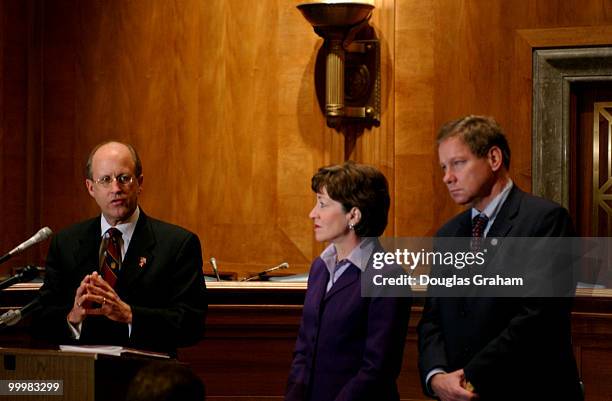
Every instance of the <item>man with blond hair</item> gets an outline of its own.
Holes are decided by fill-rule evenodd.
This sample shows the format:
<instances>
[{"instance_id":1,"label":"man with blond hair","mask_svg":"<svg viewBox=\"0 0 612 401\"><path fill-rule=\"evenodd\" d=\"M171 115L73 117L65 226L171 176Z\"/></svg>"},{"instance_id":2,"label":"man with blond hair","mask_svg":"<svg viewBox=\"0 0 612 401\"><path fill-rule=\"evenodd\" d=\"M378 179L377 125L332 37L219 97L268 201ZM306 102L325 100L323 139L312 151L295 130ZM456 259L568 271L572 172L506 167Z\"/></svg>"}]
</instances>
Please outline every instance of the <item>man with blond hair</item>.
<instances>
[{"instance_id":1,"label":"man with blond hair","mask_svg":"<svg viewBox=\"0 0 612 401\"><path fill-rule=\"evenodd\" d=\"M577 401L582 398L571 342L570 321L571 298L511 297L480 295L483 290L478 288L467 297L428 297L418 326L419 366L424 392L443 401L480 400L508 401L551 400ZM468 116L451 122L441 128L438 137L438 153L444 181L454 202L470 207L446 223L437 233L437 237L467 237L481 241L491 236L493 246L505 237L533 237L544 238L573 236L572 223L567 211L559 205L521 191L509 177L510 151L508 143L498 124L490 117ZM556 265L551 262L549 267L534 262L535 268L562 270L566 268L563 263ZM504 263L499 259L491 259L490 264ZM574 291L568 279L568 293Z\"/></svg>"}]
</instances>

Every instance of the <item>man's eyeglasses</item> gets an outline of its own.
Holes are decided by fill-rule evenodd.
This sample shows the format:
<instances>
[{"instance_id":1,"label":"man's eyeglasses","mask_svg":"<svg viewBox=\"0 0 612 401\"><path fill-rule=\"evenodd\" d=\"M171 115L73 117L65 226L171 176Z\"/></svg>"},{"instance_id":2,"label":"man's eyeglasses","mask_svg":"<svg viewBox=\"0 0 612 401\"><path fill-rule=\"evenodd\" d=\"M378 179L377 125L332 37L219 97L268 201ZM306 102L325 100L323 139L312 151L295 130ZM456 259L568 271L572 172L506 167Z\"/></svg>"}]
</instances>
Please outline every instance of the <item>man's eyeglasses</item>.
<instances>
[{"instance_id":1,"label":"man's eyeglasses","mask_svg":"<svg viewBox=\"0 0 612 401\"><path fill-rule=\"evenodd\" d=\"M100 178L96 180L93 180L93 182L101 186L106 188L111 186L112 182L116 180L119 186L128 186L134 182L134 176L127 174L119 174L121 175L111 177L107 175Z\"/></svg>"}]
</instances>

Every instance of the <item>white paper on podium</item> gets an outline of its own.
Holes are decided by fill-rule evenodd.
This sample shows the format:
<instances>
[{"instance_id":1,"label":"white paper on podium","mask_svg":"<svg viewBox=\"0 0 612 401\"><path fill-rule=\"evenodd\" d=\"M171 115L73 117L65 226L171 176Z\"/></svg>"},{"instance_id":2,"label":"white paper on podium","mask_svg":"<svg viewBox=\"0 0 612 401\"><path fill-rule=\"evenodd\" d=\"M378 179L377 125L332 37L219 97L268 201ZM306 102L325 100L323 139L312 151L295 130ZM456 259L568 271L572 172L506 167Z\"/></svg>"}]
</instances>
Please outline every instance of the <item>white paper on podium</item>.
<instances>
[{"instance_id":1,"label":"white paper on podium","mask_svg":"<svg viewBox=\"0 0 612 401\"><path fill-rule=\"evenodd\" d=\"M101 354L109 355L120 356L123 351L123 347L119 346L113 346L91 345L76 346L68 345L60 345L59 347L61 351L82 353Z\"/></svg>"},{"instance_id":2,"label":"white paper on podium","mask_svg":"<svg viewBox=\"0 0 612 401\"><path fill-rule=\"evenodd\" d=\"M60 351L81 353L98 354L117 356L128 354L135 355L139 355L158 358L168 359L171 357L167 354L140 350L118 346L96 345L83 345L79 346L69 345L59 345Z\"/></svg>"}]
</instances>

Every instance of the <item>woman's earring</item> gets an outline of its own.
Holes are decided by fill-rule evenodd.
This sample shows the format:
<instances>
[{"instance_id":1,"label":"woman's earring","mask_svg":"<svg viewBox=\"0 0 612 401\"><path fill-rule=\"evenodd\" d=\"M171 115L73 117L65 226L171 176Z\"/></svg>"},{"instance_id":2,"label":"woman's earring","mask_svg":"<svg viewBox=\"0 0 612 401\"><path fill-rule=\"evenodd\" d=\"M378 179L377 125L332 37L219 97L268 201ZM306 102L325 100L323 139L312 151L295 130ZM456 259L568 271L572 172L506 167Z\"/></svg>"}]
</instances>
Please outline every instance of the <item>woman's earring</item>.
<instances>
[{"instance_id":1,"label":"woman's earring","mask_svg":"<svg viewBox=\"0 0 612 401\"><path fill-rule=\"evenodd\" d=\"M348 226L349 230L353 230L354 229L354 225L351 223L349 223Z\"/></svg>"}]
</instances>

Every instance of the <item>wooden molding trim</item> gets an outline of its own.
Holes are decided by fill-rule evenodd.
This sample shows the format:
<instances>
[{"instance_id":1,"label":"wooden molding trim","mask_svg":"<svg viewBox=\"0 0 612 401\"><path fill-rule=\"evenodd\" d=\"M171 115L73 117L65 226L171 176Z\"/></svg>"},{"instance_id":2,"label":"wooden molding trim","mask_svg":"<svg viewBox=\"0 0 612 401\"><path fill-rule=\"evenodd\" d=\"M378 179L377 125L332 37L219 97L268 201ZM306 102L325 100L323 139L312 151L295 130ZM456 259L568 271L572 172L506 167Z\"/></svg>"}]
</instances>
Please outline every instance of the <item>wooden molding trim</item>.
<instances>
[{"instance_id":1,"label":"wooden molding trim","mask_svg":"<svg viewBox=\"0 0 612 401\"><path fill-rule=\"evenodd\" d=\"M532 48L563 47L589 46L608 45L612 44L612 26L590 26L588 27L570 27L556 28L516 30L517 34Z\"/></svg>"}]
</instances>

